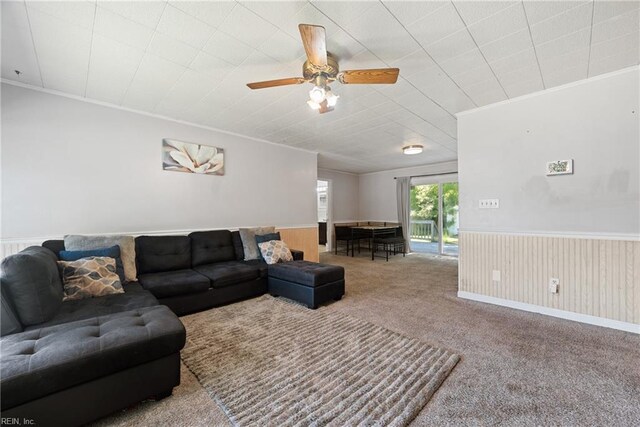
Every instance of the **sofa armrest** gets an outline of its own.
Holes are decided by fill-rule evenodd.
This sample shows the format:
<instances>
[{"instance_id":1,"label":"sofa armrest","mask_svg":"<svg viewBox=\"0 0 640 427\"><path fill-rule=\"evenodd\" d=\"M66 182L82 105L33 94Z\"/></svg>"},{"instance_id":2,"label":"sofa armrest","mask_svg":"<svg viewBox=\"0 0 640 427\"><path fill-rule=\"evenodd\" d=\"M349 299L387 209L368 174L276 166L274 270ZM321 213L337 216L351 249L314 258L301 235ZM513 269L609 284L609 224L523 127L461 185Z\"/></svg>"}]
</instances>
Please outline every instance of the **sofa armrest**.
<instances>
[{"instance_id":1,"label":"sofa armrest","mask_svg":"<svg viewBox=\"0 0 640 427\"><path fill-rule=\"evenodd\" d=\"M290 249L290 250L292 254L294 262L295 261L304 259L304 252L300 250Z\"/></svg>"}]
</instances>

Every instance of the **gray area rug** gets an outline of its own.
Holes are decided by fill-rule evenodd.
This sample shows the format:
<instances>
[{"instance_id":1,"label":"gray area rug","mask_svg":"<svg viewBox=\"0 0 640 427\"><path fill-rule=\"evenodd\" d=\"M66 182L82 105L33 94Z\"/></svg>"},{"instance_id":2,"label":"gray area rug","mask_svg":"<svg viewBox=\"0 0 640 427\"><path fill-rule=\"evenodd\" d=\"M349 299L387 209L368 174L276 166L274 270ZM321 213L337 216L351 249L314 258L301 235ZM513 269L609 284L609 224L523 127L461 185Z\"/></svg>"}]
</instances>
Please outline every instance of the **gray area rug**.
<instances>
[{"instance_id":1,"label":"gray area rug","mask_svg":"<svg viewBox=\"0 0 640 427\"><path fill-rule=\"evenodd\" d=\"M267 296L180 318L187 328L187 344L182 353L183 362L235 425L381 425L404 426L413 420L459 361L458 355L347 315L322 308L313 311L293 303Z\"/></svg>"}]
</instances>

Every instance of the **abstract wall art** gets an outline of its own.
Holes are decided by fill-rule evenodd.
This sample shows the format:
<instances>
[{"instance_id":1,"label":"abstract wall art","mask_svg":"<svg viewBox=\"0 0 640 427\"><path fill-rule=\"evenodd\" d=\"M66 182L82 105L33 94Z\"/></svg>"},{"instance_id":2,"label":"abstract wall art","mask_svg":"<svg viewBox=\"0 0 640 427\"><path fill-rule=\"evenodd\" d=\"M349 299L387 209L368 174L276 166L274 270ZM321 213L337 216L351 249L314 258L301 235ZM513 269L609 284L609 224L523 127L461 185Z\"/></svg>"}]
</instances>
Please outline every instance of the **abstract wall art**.
<instances>
[{"instance_id":1,"label":"abstract wall art","mask_svg":"<svg viewBox=\"0 0 640 427\"><path fill-rule=\"evenodd\" d=\"M212 175L224 175L224 151L222 148L199 144L179 141L165 138L162 142L162 160L163 170Z\"/></svg>"}]
</instances>

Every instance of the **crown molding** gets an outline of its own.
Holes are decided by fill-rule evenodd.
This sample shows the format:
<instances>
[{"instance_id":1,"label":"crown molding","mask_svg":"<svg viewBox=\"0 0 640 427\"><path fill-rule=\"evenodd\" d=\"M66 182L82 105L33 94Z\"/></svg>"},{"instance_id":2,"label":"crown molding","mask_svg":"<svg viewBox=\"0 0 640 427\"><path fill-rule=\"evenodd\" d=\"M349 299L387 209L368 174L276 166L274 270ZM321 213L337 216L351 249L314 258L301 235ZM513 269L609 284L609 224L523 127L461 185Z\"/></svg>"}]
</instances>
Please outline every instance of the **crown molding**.
<instances>
[{"instance_id":1,"label":"crown molding","mask_svg":"<svg viewBox=\"0 0 640 427\"><path fill-rule=\"evenodd\" d=\"M354 176L358 176L361 174L351 172L336 170L337 169L324 168L318 167L318 172L323 171L329 172L332 173L336 173ZM320 177L319 174L318 177Z\"/></svg>"},{"instance_id":2,"label":"crown molding","mask_svg":"<svg viewBox=\"0 0 640 427\"><path fill-rule=\"evenodd\" d=\"M458 159L457 159L443 161L441 162L428 163L420 165L410 166L403 167L363 173L359 174L360 176L365 175L372 175L376 174L393 172L394 173L400 173L409 169L415 169L429 167L445 166L452 163L455 163L455 168L451 169L445 168L443 171L433 172L435 174L443 173L442 174L454 172L458 172L457 167Z\"/></svg>"}]
</instances>

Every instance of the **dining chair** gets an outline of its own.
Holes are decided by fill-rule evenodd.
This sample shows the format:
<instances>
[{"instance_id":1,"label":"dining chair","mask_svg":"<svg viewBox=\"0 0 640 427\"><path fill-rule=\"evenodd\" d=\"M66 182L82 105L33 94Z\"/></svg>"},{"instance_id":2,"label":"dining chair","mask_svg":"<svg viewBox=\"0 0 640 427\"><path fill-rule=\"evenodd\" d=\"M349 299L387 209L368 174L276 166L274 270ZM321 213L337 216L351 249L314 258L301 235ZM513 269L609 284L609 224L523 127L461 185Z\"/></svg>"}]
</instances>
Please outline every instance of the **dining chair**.
<instances>
[{"instance_id":1,"label":"dining chair","mask_svg":"<svg viewBox=\"0 0 640 427\"><path fill-rule=\"evenodd\" d=\"M346 254L349 255L349 250L351 247L351 256L354 257L354 243L356 239L354 238L353 229L351 226L341 225L336 224L334 227L335 243L334 247L336 256L338 254L338 250L339 242L346 242Z\"/></svg>"}]
</instances>

